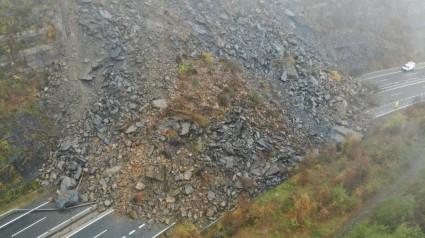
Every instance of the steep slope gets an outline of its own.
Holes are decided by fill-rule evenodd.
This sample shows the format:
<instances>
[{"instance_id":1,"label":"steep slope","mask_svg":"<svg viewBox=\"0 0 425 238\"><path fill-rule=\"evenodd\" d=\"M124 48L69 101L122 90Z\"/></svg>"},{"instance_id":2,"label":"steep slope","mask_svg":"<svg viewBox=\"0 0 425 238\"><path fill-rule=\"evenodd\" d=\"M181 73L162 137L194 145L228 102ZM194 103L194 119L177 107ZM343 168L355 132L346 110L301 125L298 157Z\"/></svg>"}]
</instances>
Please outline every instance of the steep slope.
<instances>
[{"instance_id":1,"label":"steep slope","mask_svg":"<svg viewBox=\"0 0 425 238\"><path fill-rule=\"evenodd\" d=\"M306 152L328 142L332 126L343 125L363 132L368 121L360 112L367 106L361 98L368 91L351 78L340 74L319 57L315 50L286 29L284 23L272 15L269 4L264 1L165 1L72 0L55 2L56 26L61 45L62 53L37 104L57 128L58 139L49 154L49 159L38 170L40 183L46 186L61 187L61 191L78 188L81 200L98 202L100 211L114 204L121 212L147 217L167 223L177 218L187 217L198 221L201 226L215 218L243 193L253 197L287 179L288 169L303 159Z\"/></svg>"}]
</instances>

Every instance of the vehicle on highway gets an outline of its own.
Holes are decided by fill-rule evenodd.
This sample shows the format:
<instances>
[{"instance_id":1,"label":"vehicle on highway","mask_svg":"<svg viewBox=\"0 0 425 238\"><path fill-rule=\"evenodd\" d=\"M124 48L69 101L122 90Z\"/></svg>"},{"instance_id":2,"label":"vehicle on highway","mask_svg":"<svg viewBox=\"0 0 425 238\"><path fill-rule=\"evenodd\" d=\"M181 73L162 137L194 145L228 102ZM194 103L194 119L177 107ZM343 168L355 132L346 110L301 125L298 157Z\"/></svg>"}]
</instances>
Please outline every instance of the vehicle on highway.
<instances>
[{"instance_id":1,"label":"vehicle on highway","mask_svg":"<svg viewBox=\"0 0 425 238\"><path fill-rule=\"evenodd\" d=\"M405 64L402 68L402 70L408 72L406 71L411 71L415 69L415 62L411 61L409 61L409 62Z\"/></svg>"}]
</instances>

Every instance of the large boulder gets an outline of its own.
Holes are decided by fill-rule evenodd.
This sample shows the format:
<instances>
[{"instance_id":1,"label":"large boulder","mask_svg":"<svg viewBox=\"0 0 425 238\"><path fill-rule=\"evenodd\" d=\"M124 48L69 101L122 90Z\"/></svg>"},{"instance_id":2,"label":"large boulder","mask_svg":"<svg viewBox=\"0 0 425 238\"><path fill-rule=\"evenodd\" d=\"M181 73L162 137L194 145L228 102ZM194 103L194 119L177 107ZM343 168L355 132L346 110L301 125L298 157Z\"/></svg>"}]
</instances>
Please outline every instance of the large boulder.
<instances>
[{"instance_id":1,"label":"large boulder","mask_svg":"<svg viewBox=\"0 0 425 238\"><path fill-rule=\"evenodd\" d=\"M73 178L68 177L64 177L62 180L60 188L60 191L63 192L70 189L70 188L74 188L77 184L76 180Z\"/></svg>"},{"instance_id":2,"label":"large boulder","mask_svg":"<svg viewBox=\"0 0 425 238\"><path fill-rule=\"evenodd\" d=\"M62 210L68 207L76 205L78 202L79 196L77 191L73 190L66 190L66 191L59 194L56 199L56 207L60 210Z\"/></svg>"}]
</instances>

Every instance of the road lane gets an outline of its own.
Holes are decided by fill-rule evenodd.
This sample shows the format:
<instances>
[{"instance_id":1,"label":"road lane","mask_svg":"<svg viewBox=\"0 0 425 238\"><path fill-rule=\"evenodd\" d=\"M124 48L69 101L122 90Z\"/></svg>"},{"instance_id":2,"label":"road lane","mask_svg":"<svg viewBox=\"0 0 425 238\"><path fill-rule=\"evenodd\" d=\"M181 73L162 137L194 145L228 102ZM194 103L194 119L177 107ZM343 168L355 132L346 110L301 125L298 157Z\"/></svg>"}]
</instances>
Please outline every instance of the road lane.
<instances>
[{"instance_id":1,"label":"road lane","mask_svg":"<svg viewBox=\"0 0 425 238\"><path fill-rule=\"evenodd\" d=\"M155 237L163 231L168 227L158 224L149 226L139 220L130 219L126 216L118 216L113 212L107 212L100 215L99 217L76 230L69 235L66 236L66 238L72 238L76 237L81 238L123 238L121 237L131 238L135 237L140 238L150 238Z\"/></svg>"},{"instance_id":2,"label":"road lane","mask_svg":"<svg viewBox=\"0 0 425 238\"><path fill-rule=\"evenodd\" d=\"M375 117L379 117L387 114L404 108L421 101L425 100L425 81L416 84L410 85L403 87L399 87L395 89L375 93L375 95L378 99L380 104L381 105L377 107L369 110L366 112L369 113ZM395 104L398 100L399 104L399 108L395 108Z\"/></svg>"},{"instance_id":3,"label":"road lane","mask_svg":"<svg viewBox=\"0 0 425 238\"><path fill-rule=\"evenodd\" d=\"M419 63L414 71L408 72L403 72L397 68L371 73L362 77L361 79L367 82L377 85L378 89L372 93L372 97L376 99L379 106L370 109L366 112L370 114L375 118L383 116L395 111L402 109L419 102L425 100L425 63ZM395 108L396 102L399 102L397 108Z\"/></svg>"},{"instance_id":4,"label":"road lane","mask_svg":"<svg viewBox=\"0 0 425 238\"><path fill-rule=\"evenodd\" d=\"M379 87L384 87L388 85L400 83L410 80L414 78L420 78L425 76L425 66L417 68L413 71L407 72L400 71L389 73L383 75L379 75L375 76L372 78L367 78L361 77L362 80L375 85Z\"/></svg>"},{"instance_id":5,"label":"road lane","mask_svg":"<svg viewBox=\"0 0 425 238\"><path fill-rule=\"evenodd\" d=\"M34 211L26 215L19 219L15 220L18 217L28 212L20 211L12 213L0 220L0 224L4 224L8 223L5 227L0 230L0 237L7 237L20 238L37 237L45 233L49 230L60 224L84 210L90 207L81 207L77 208L61 211ZM42 209L49 208L54 208L54 204L47 204L41 207Z\"/></svg>"}]
</instances>

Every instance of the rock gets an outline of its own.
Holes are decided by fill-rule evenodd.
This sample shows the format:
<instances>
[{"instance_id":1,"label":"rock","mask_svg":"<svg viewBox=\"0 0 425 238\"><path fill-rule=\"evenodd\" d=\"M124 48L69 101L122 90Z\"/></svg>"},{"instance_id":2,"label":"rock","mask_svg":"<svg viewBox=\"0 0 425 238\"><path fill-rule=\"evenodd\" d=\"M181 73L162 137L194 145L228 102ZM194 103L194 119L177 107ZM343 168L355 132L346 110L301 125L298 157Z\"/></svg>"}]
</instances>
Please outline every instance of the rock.
<instances>
[{"instance_id":1,"label":"rock","mask_svg":"<svg viewBox=\"0 0 425 238\"><path fill-rule=\"evenodd\" d=\"M166 203L175 203L175 201L176 201L174 197L166 197Z\"/></svg>"},{"instance_id":2,"label":"rock","mask_svg":"<svg viewBox=\"0 0 425 238\"><path fill-rule=\"evenodd\" d=\"M237 22L239 23L237 24L244 25L247 23L248 23L248 19L243 17L238 17Z\"/></svg>"},{"instance_id":3,"label":"rock","mask_svg":"<svg viewBox=\"0 0 425 238\"><path fill-rule=\"evenodd\" d=\"M102 172L102 175L110 177L111 176L117 173L121 170L121 166L120 165L116 165L118 166L115 166L111 168L107 169Z\"/></svg>"},{"instance_id":4,"label":"rock","mask_svg":"<svg viewBox=\"0 0 425 238\"><path fill-rule=\"evenodd\" d=\"M57 168L61 170L65 169L64 168L65 162L63 161L59 161L57 164Z\"/></svg>"},{"instance_id":5,"label":"rock","mask_svg":"<svg viewBox=\"0 0 425 238\"><path fill-rule=\"evenodd\" d=\"M89 196L90 201L95 201L96 199L95 195L93 194L95 193L90 193Z\"/></svg>"},{"instance_id":6,"label":"rock","mask_svg":"<svg viewBox=\"0 0 425 238\"><path fill-rule=\"evenodd\" d=\"M215 196L215 193L211 191L208 191L207 196L208 200L210 201L214 200Z\"/></svg>"},{"instance_id":7,"label":"rock","mask_svg":"<svg viewBox=\"0 0 425 238\"><path fill-rule=\"evenodd\" d=\"M107 189L107 183L106 182L102 177L99 181L99 183L102 187L102 188L105 192Z\"/></svg>"},{"instance_id":8,"label":"rock","mask_svg":"<svg viewBox=\"0 0 425 238\"><path fill-rule=\"evenodd\" d=\"M107 207L108 207L113 203L108 199L104 201L104 205Z\"/></svg>"},{"instance_id":9,"label":"rock","mask_svg":"<svg viewBox=\"0 0 425 238\"><path fill-rule=\"evenodd\" d=\"M126 134L130 134L136 132L138 129L138 127L134 125L130 126L125 132Z\"/></svg>"},{"instance_id":10,"label":"rock","mask_svg":"<svg viewBox=\"0 0 425 238\"><path fill-rule=\"evenodd\" d=\"M287 9L285 9L285 14L290 17L294 17L295 15L291 10Z\"/></svg>"},{"instance_id":11,"label":"rock","mask_svg":"<svg viewBox=\"0 0 425 238\"><path fill-rule=\"evenodd\" d=\"M224 164L225 164L226 168L229 169L233 168L234 164L234 159L231 157L222 157L224 158L220 158L220 162Z\"/></svg>"},{"instance_id":12,"label":"rock","mask_svg":"<svg viewBox=\"0 0 425 238\"><path fill-rule=\"evenodd\" d=\"M78 164L76 171L74 175L74 179L76 180L80 179L82 172L82 167L79 165Z\"/></svg>"},{"instance_id":13,"label":"rock","mask_svg":"<svg viewBox=\"0 0 425 238\"><path fill-rule=\"evenodd\" d=\"M99 12L101 16L109 20L113 17L112 16L107 10L101 9L100 8Z\"/></svg>"},{"instance_id":14,"label":"rock","mask_svg":"<svg viewBox=\"0 0 425 238\"><path fill-rule=\"evenodd\" d=\"M281 171L280 170L276 165L273 165L266 171L265 175L267 176L271 176L276 174Z\"/></svg>"},{"instance_id":15,"label":"rock","mask_svg":"<svg viewBox=\"0 0 425 238\"><path fill-rule=\"evenodd\" d=\"M80 197L83 202L88 202L89 201L88 196L87 194L81 194Z\"/></svg>"},{"instance_id":16,"label":"rock","mask_svg":"<svg viewBox=\"0 0 425 238\"><path fill-rule=\"evenodd\" d=\"M68 207L76 205L78 203L79 195L78 197L78 192L73 190L66 190L57 196L56 201L56 207L57 209L62 210Z\"/></svg>"},{"instance_id":17,"label":"rock","mask_svg":"<svg viewBox=\"0 0 425 238\"><path fill-rule=\"evenodd\" d=\"M259 139L257 142L258 144L265 148L269 150L274 150L274 147L272 146L263 139Z\"/></svg>"},{"instance_id":18,"label":"rock","mask_svg":"<svg viewBox=\"0 0 425 238\"><path fill-rule=\"evenodd\" d=\"M160 181L164 181L164 173L163 169L161 169L156 166L149 166L145 171L145 175L147 178L154 179Z\"/></svg>"},{"instance_id":19,"label":"rock","mask_svg":"<svg viewBox=\"0 0 425 238\"><path fill-rule=\"evenodd\" d=\"M294 66L295 65L293 65L289 63L287 63L286 66L286 70L288 78L293 79L298 79L299 77L299 76Z\"/></svg>"},{"instance_id":20,"label":"rock","mask_svg":"<svg viewBox=\"0 0 425 238\"><path fill-rule=\"evenodd\" d=\"M287 71L283 71L282 75L281 75L280 79L282 82L286 82L288 79Z\"/></svg>"},{"instance_id":21,"label":"rock","mask_svg":"<svg viewBox=\"0 0 425 238\"><path fill-rule=\"evenodd\" d=\"M57 174L55 173L51 173L50 178L52 180L56 180L57 178Z\"/></svg>"},{"instance_id":22,"label":"rock","mask_svg":"<svg viewBox=\"0 0 425 238\"><path fill-rule=\"evenodd\" d=\"M71 140L67 140L63 142L62 142L60 146L60 150L62 151L66 151L70 149L72 145L72 141Z\"/></svg>"},{"instance_id":23,"label":"rock","mask_svg":"<svg viewBox=\"0 0 425 238\"><path fill-rule=\"evenodd\" d=\"M137 183L135 188L140 191L141 189L142 191L145 187L145 184L141 183L143 182L139 182Z\"/></svg>"},{"instance_id":24,"label":"rock","mask_svg":"<svg viewBox=\"0 0 425 238\"><path fill-rule=\"evenodd\" d=\"M90 173L90 175L94 175L98 169L97 167L93 167L90 171L89 175Z\"/></svg>"},{"instance_id":25,"label":"rock","mask_svg":"<svg viewBox=\"0 0 425 238\"><path fill-rule=\"evenodd\" d=\"M158 109L163 109L167 107L167 103L166 100L162 99L160 99L152 101L153 108L154 107Z\"/></svg>"},{"instance_id":26,"label":"rock","mask_svg":"<svg viewBox=\"0 0 425 238\"><path fill-rule=\"evenodd\" d=\"M215 212L214 209L208 208L207 213L206 212L207 217L210 217L214 216Z\"/></svg>"},{"instance_id":27,"label":"rock","mask_svg":"<svg viewBox=\"0 0 425 238\"><path fill-rule=\"evenodd\" d=\"M184 136L188 134L190 130L190 123L186 123L188 122L182 124L182 128L180 134L182 136Z\"/></svg>"},{"instance_id":28,"label":"rock","mask_svg":"<svg viewBox=\"0 0 425 238\"><path fill-rule=\"evenodd\" d=\"M62 180L60 188L60 191L63 192L70 189L70 188L74 188L77 184L76 180L73 178L68 177L64 177Z\"/></svg>"},{"instance_id":29,"label":"rock","mask_svg":"<svg viewBox=\"0 0 425 238\"><path fill-rule=\"evenodd\" d=\"M255 180L245 176L240 176L239 175L238 180L242 185L244 189L248 190L252 188L254 188L258 186Z\"/></svg>"},{"instance_id":30,"label":"rock","mask_svg":"<svg viewBox=\"0 0 425 238\"><path fill-rule=\"evenodd\" d=\"M190 180L192 176L192 172L188 170L184 172L183 176L184 180L188 181L189 180Z\"/></svg>"},{"instance_id":31,"label":"rock","mask_svg":"<svg viewBox=\"0 0 425 238\"><path fill-rule=\"evenodd\" d=\"M185 194L188 195L192 194L194 190L192 186L193 185L185 185L185 189L184 187L185 191Z\"/></svg>"}]
</instances>

